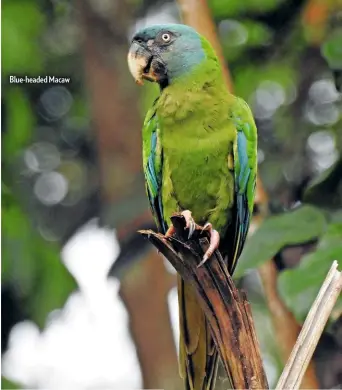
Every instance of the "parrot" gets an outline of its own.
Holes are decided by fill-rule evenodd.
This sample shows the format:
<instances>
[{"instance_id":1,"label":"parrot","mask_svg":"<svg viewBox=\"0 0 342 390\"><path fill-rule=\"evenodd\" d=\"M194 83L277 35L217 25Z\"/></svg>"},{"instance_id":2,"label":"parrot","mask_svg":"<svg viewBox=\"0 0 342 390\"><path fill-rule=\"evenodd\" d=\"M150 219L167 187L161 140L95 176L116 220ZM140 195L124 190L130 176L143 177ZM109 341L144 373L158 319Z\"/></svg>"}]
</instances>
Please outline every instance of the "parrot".
<instances>
[{"instance_id":1,"label":"parrot","mask_svg":"<svg viewBox=\"0 0 342 390\"><path fill-rule=\"evenodd\" d=\"M175 232L170 218L176 213L181 213L185 219L190 238L199 225L207 231L210 242L201 264L208 260L216 249L220 251L230 273L232 275L245 243L253 211L257 170L257 130L251 110L246 102L228 91L217 55L207 39L190 26L179 24L162 24L145 27L134 34L128 53L128 67L137 84L142 85L145 80L159 84L159 95L145 116L142 132L142 156L147 196L159 232L170 238ZM215 388L219 356L203 311L200 306L193 286L178 276L178 291L180 338L179 343L179 369L186 390L210 390Z\"/></svg>"}]
</instances>

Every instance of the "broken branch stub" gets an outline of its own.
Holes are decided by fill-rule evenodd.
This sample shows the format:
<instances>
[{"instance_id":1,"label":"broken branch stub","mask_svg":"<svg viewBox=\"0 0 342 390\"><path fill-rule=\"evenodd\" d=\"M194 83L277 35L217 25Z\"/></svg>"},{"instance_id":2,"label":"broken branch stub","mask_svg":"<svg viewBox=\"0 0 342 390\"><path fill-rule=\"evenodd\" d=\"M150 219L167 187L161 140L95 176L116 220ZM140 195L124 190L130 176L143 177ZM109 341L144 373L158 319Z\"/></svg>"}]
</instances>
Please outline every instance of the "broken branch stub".
<instances>
[{"instance_id":1,"label":"broken branch stub","mask_svg":"<svg viewBox=\"0 0 342 390\"><path fill-rule=\"evenodd\" d=\"M215 343L228 376L234 389L268 389L268 385L265 372L263 368L259 345L256 336L251 310L245 294L238 291L234 284L220 253L216 251L210 259L202 266L198 267L209 244L207 231L196 230L191 239L187 239L188 230L185 226L185 219L180 215L174 215L172 220L176 233L175 237L167 238L150 230L140 232L147 237L156 248L166 257L183 279L192 284L197 294L199 302L210 326Z\"/></svg>"}]
</instances>

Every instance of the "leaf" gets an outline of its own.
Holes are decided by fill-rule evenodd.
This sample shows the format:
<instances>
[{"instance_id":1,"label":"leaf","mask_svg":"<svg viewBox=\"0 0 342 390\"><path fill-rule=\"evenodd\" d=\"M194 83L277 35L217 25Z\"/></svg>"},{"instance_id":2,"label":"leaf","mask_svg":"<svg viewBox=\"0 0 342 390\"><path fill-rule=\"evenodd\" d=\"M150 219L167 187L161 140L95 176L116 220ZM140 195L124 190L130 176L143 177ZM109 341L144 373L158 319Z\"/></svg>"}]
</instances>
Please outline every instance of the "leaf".
<instances>
[{"instance_id":1,"label":"leaf","mask_svg":"<svg viewBox=\"0 0 342 390\"><path fill-rule=\"evenodd\" d=\"M14 284L18 293L27 303L27 311L29 316L42 328L47 316L51 311L62 307L69 295L77 286L75 281L61 260L59 255L60 249L58 245L47 242L38 234L31 224L27 216L20 208L13 196L7 194L6 206L3 210L2 231L2 272L1 281Z\"/></svg>"},{"instance_id":2,"label":"leaf","mask_svg":"<svg viewBox=\"0 0 342 390\"><path fill-rule=\"evenodd\" d=\"M339 261L340 269L342 262L342 223L330 224L327 231L320 241L315 252L307 255L302 258L299 266L295 268L284 271L279 275L278 282L278 288L281 296L285 303L294 314L297 319L302 322L305 318L313 302L317 295L320 288L333 261L335 260ZM342 297L340 296L337 305L342 308Z\"/></svg>"},{"instance_id":3,"label":"leaf","mask_svg":"<svg viewBox=\"0 0 342 390\"><path fill-rule=\"evenodd\" d=\"M39 47L39 38L41 38L42 29L45 23L43 14L39 11L38 6L34 3L30 4L28 1L4 1L2 5L2 71L3 75L28 74L36 74L43 70L43 53Z\"/></svg>"},{"instance_id":4,"label":"leaf","mask_svg":"<svg viewBox=\"0 0 342 390\"><path fill-rule=\"evenodd\" d=\"M248 239L239 261L236 272L237 277L242 276L246 270L257 267L264 262L270 259L284 247L288 245L294 245L304 243L321 236L325 230L326 222L324 215L320 210L312 206L305 205L292 211L280 215L272 216L266 219L255 233Z\"/></svg>"},{"instance_id":5,"label":"leaf","mask_svg":"<svg viewBox=\"0 0 342 390\"><path fill-rule=\"evenodd\" d=\"M18 292L24 296L30 293L33 283L33 279L36 272L36 263L34 255L34 233L30 224L25 214L20 209L17 204L13 201L13 197L8 196L7 205L3 208L2 215L2 270L1 279L3 283L14 281L18 286Z\"/></svg>"},{"instance_id":6,"label":"leaf","mask_svg":"<svg viewBox=\"0 0 342 390\"><path fill-rule=\"evenodd\" d=\"M324 43L321 48L322 55L323 55L332 69L342 69L342 47L341 43L342 39L342 27L334 31L328 38Z\"/></svg>"},{"instance_id":7,"label":"leaf","mask_svg":"<svg viewBox=\"0 0 342 390\"><path fill-rule=\"evenodd\" d=\"M264 13L272 10L278 7L281 1L277 0L247 0L243 1L237 0L210 0L208 3L215 18L218 19L222 19L233 16L249 12L253 12L257 14Z\"/></svg>"},{"instance_id":8,"label":"leaf","mask_svg":"<svg viewBox=\"0 0 342 390\"><path fill-rule=\"evenodd\" d=\"M72 291L76 289L77 285L74 279L65 266L61 261L59 254L59 248L55 245L49 243L43 242L40 246L37 256L37 273L35 279L35 286L30 295L28 304L32 317L38 325L42 328L48 315L51 311L62 307Z\"/></svg>"},{"instance_id":9,"label":"leaf","mask_svg":"<svg viewBox=\"0 0 342 390\"><path fill-rule=\"evenodd\" d=\"M228 19L221 22L219 26L220 39L225 58L231 61L235 61L242 54L246 52L249 48L263 46L270 43L272 36L272 32L265 24L248 20L243 20L239 21L231 19Z\"/></svg>"},{"instance_id":10,"label":"leaf","mask_svg":"<svg viewBox=\"0 0 342 390\"><path fill-rule=\"evenodd\" d=\"M6 107L7 121L6 131L3 140L3 151L5 159L9 159L13 160L13 156L30 141L32 135L32 131L35 124L35 120L29 100L26 96L21 88L17 87L10 87L6 92Z\"/></svg>"},{"instance_id":11,"label":"leaf","mask_svg":"<svg viewBox=\"0 0 342 390\"><path fill-rule=\"evenodd\" d=\"M248 20L244 20L243 23L248 32L248 39L247 43L250 47L262 45L269 43L272 37L272 33L271 29L266 26L265 24Z\"/></svg>"},{"instance_id":12,"label":"leaf","mask_svg":"<svg viewBox=\"0 0 342 390\"><path fill-rule=\"evenodd\" d=\"M19 389L20 387L20 386L15 384L3 376L1 378L1 389L4 390L15 389Z\"/></svg>"},{"instance_id":13,"label":"leaf","mask_svg":"<svg viewBox=\"0 0 342 390\"><path fill-rule=\"evenodd\" d=\"M249 65L244 67L239 67L238 72L234 74L235 84L235 88L237 95L242 97L248 101L250 97L257 89L263 81L269 81L278 83L286 90L292 87L297 78L295 70L290 64L284 60L281 64L275 62L260 66Z\"/></svg>"}]
</instances>

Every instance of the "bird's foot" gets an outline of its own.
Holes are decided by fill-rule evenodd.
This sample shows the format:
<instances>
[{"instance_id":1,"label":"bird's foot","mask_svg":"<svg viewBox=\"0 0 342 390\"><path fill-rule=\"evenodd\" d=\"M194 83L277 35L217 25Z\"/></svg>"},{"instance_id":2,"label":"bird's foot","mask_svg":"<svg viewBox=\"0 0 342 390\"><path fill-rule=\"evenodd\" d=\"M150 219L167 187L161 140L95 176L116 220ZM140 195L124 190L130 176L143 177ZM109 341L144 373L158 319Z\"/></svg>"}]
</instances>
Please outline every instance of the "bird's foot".
<instances>
[{"instance_id":1,"label":"bird's foot","mask_svg":"<svg viewBox=\"0 0 342 390\"><path fill-rule=\"evenodd\" d=\"M184 218L186 222L184 229L188 229L189 231L188 235L188 239L190 239L195 231L196 230L200 230L202 234L205 231L209 232L210 240L209 246L203 257L201 262L197 265L200 267L205 264L205 263L213 254L216 249L218 249L220 242L220 237L218 232L214 229L211 223L207 222L203 227L196 224L193 218L190 210L185 210L180 213ZM165 237L166 238L172 237L176 231L172 223L166 232Z\"/></svg>"},{"instance_id":2,"label":"bird's foot","mask_svg":"<svg viewBox=\"0 0 342 390\"><path fill-rule=\"evenodd\" d=\"M175 229L172 223L165 234L165 238L169 238L173 236L175 232Z\"/></svg>"},{"instance_id":3,"label":"bird's foot","mask_svg":"<svg viewBox=\"0 0 342 390\"><path fill-rule=\"evenodd\" d=\"M212 255L216 249L218 249L220 241L220 237L218 232L214 229L213 230L212 224L208 222L203 226L202 231L208 231L210 236L210 242L209 247L205 253L202 260L198 265L198 267L200 267L205 264L205 263Z\"/></svg>"},{"instance_id":4,"label":"bird's foot","mask_svg":"<svg viewBox=\"0 0 342 390\"><path fill-rule=\"evenodd\" d=\"M184 218L186 222L186 225L184 229L188 229L189 231L188 238L189 240L192 236L194 232L198 227L198 225L197 225L192 217L192 214L190 210L185 210L180 213ZM165 235L166 238L172 237L174 235L175 231L175 229L173 225L171 224L167 231Z\"/></svg>"}]
</instances>

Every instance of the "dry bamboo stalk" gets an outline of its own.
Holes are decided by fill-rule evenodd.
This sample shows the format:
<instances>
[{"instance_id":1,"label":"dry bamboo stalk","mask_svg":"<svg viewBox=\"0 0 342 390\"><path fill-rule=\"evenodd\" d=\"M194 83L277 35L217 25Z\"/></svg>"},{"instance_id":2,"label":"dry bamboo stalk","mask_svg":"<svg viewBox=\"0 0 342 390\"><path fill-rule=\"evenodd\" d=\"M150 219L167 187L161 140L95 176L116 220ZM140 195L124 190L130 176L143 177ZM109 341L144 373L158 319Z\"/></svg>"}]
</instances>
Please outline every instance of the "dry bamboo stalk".
<instances>
[{"instance_id":1,"label":"dry bamboo stalk","mask_svg":"<svg viewBox=\"0 0 342 390\"><path fill-rule=\"evenodd\" d=\"M309 312L299 336L276 387L276 390L287 389L295 390L299 388L306 370L308 366L321 335L327 322L336 301L342 289L342 273L337 270L338 265L337 261L334 261L320 290Z\"/></svg>"}]
</instances>

